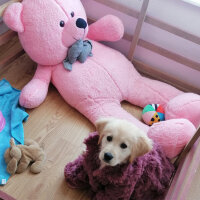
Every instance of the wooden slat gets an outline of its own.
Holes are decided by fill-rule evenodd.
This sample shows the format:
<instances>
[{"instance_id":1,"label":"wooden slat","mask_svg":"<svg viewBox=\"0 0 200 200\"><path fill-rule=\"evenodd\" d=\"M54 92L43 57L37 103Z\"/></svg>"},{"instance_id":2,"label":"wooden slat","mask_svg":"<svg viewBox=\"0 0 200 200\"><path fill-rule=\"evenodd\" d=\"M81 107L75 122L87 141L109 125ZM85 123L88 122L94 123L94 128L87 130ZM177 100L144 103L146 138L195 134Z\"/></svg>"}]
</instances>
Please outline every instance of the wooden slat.
<instances>
[{"instance_id":1,"label":"wooden slat","mask_svg":"<svg viewBox=\"0 0 200 200\"><path fill-rule=\"evenodd\" d=\"M17 33L11 30L8 30L8 31L4 33L1 35L0 36L0 46L6 43L16 35Z\"/></svg>"},{"instance_id":2,"label":"wooden slat","mask_svg":"<svg viewBox=\"0 0 200 200\"><path fill-rule=\"evenodd\" d=\"M190 68L194 69L198 71L200 71L200 63L192 60L183 56L168 50L157 45L151 43L142 39L139 39L137 45L154 52L160 55L170 59L174 61L184 65ZM123 39L130 41L131 41L132 36L129 34L125 33Z\"/></svg>"},{"instance_id":3,"label":"wooden slat","mask_svg":"<svg viewBox=\"0 0 200 200\"><path fill-rule=\"evenodd\" d=\"M200 71L200 63L194 61L180 55L172 52L156 45L141 39L138 41L138 45L149 50L161 55L174 61L189 67L196 70Z\"/></svg>"},{"instance_id":4,"label":"wooden slat","mask_svg":"<svg viewBox=\"0 0 200 200\"><path fill-rule=\"evenodd\" d=\"M21 0L11 0L9 1L4 4L0 6L0 17L4 16L3 15L3 13L7 6L13 3L23 1Z\"/></svg>"},{"instance_id":5,"label":"wooden slat","mask_svg":"<svg viewBox=\"0 0 200 200\"><path fill-rule=\"evenodd\" d=\"M138 16L138 21L134 32L133 37L130 48L128 55L128 59L132 61L132 60L134 56L134 52L138 42L139 37L142 27L146 14L148 8L149 0L143 0L143 2L139 17Z\"/></svg>"},{"instance_id":6,"label":"wooden slat","mask_svg":"<svg viewBox=\"0 0 200 200\"><path fill-rule=\"evenodd\" d=\"M168 24L164 22L154 18L147 15L144 21L145 22L156 27L166 31L180 37L197 44L200 45L200 37L193 34L189 33L186 31L180 29L172 25ZM103 4L111 8L115 9L119 11L135 18L138 18L139 14L139 12L133 9L129 8L111 0L93 0L95 1Z\"/></svg>"},{"instance_id":7,"label":"wooden slat","mask_svg":"<svg viewBox=\"0 0 200 200\"><path fill-rule=\"evenodd\" d=\"M165 200L198 200L199 198L199 182L200 172L199 174L200 168L200 158L199 154L200 148L200 142L199 139L188 153L185 159L181 161L172 182L168 192L165 198ZM192 189L195 193L191 195L191 191ZM198 184L195 190L194 188L194 184L196 187L196 184Z\"/></svg>"},{"instance_id":8,"label":"wooden slat","mask_svg":"<svg viewBox=\"0 0 200 200\"><path fill-rule=\"evenodd\" d=\"M200 127L199 127L194 135L190 141L186 146L183 151L182 151L180 155L177 159L174 164L175 168L177 169L180 163L183 162L183 161L186 157L188 153L194 144L198 139L200 136Z\"/></svg>"},{"instance_id":9,"label":"wooden slat","mask_svg":"<svg viewBox=\"0 0 200 200\"><path fill-rule=\"evenodd\" d=\"M200 94L200 88L197 88L174 77L158 70L151 66L140 61L136 59L132 59L134 60L132 61L136 69L142 74L148 77L162 81L174 86L179 89L186 92L193 92L199 94Z\"/></svg>"},{"instance_id":10,"label":"wooden slat","mask_svg":"<svg viewBox=\"0 0 200 200\"><path fill-rule=\"evenodd\" d=\"M139 14L140 13L136 11L127 7L127 6L122 5L118 3L113 0L93 0L95 1L105 5L113 9L120 11L120 12L128 14L130 16L135 17L133 18L138 18Z\"/></svg>"},{"instance_id":11,"label":"wooden slat","mask_svg":"<svg viewBox=\"0 0 200 200\"><path fill-rule=\"evenodd\" d=\"M200 45L200 37L197 36L180 29L174 26L168 24L157 19L147 16L145 20L145 22L149 24L159 28L175 35L190 41L199 45Z\"/></svg>"}]
</instances>

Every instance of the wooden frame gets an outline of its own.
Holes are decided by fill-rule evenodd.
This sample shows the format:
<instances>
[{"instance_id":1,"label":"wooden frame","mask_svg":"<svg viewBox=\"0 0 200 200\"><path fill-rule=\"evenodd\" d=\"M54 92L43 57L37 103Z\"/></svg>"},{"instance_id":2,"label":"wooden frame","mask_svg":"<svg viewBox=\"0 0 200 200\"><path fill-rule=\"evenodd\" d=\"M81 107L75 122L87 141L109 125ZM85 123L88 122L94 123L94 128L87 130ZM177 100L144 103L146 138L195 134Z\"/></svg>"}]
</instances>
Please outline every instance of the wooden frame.
<instances>
[{"instance_id":1,"label":"wooden frame","mask_svg":"<svg viewBox=\"0 0 200 200\"><path fill-rule=\"evenodd\" d=\"M184 160L187 154L191 149L194 144L198 139L200 136L200 126L197 130L195 135L194 136L184 149L181 154L176 160L174 164L175 168L178 168L179 164Z\"/></svg>"},{"instance_id":2,"label":"wooden frame","mask_svg":"<svg viewBox=\"0 0 200 200\"><path fill-rule=\"evenodd\" d=\"M196 93L200 93L199 88L196 88L179 80L164 73L154 69L153 67L134 58L135 49L137 45L152 51L165 57L187 66L200 72L200 63L191 60L180 55L176 54L156 45L146 41L139 38L143 23L145 22L166 31L197 44L200 45L200 37L194 35L186 32L170 25L148 16L146 16L149 0L143 0L141 12L137 12L125 7L118 4L112 0L94 0L96 1L118 10L138 19L138 22L133 37L125 32L124 39L132 41L128 57L133 63L138 71L147 76L152 77L171 84L182 90L195 92ZM10 30L0 36L0 45L5 45L9 40L14 39L13 47L4 57L0 55L0 67L7 65L19 56L25 53L20 45L18 39L13 38L17 34ZM183 167L183 169L187 168L190 163L187 160L186 156L189 151L199 137L200 135L200 129L198 129L195 135L183 151L182 153L175 163L176 169L179 166ZM20 1L22 0L10 0L10 1L0 6L0 15L1 17L6 7L11 3ZM197 163L195 160L198 155L198 150L200 149L200 145L199 145L193 160L194 166L200 163L200 158ZM183 192L179 196L184 197L184 188L188 185L182 185L180 191ZM171 192L167 194L169 196L178 195ZM89 19L90 23L94 22L94 20ZM183 162L186 157L186 162L184 164ZM187 177L189 181L192 177ZM187 170L190 172L192 169ZM175 176L176 180L179 179Z\"/></svg>"},{"instance_id":3,"label":"wooden frame","mask_svg":"<svg viewBox=\"0 0 200 200\"><path fill-rule=\"evenodd\" d=\"M146 14L149 3L149 0L145 0L142 5L141 11L138 17L138 21L134 32L133 37L130 48L128 56L128 58L131 62L133 60L135 49L137 45L139 38L139 37L142 27Z\"/></svg>"},{"instance_id":4,"label":"wooden frame","mask_svg":"<svg viewBox=\"0 0 200 200\"><path fill-rule=\"evenodd\" d=\"M141 39L138 42L138 46L140 46L144 48L154 52L172 60L179 63L196 70L199 71L200 71L200 63L196 62L185 57L170 51L156 45Z\"/></svg>"},{"instance_id":5,"label":"wooden frame","mask_svg":"<svg viewBox=\"0 0 200 200\"><path fill-rule=\"evenodd\" d=\"M188 199L188 190L192 184L192 182L195 178L196 172L200 165L200 158L199 154L200 148L200 140L198 139L200 134L200 129L199 127L195 134L191 140L185 148L175 163L176 171L176 173L174 173L173 180L170 187L168 192L165 198L165 200L184 200ZM196 195L192 198L190 193L190 199L197 199ZM196 179L196 183L197 185L197 181ZM198 179L198 183L199 185L199 181Z\"/></svg>"}]
</instances>

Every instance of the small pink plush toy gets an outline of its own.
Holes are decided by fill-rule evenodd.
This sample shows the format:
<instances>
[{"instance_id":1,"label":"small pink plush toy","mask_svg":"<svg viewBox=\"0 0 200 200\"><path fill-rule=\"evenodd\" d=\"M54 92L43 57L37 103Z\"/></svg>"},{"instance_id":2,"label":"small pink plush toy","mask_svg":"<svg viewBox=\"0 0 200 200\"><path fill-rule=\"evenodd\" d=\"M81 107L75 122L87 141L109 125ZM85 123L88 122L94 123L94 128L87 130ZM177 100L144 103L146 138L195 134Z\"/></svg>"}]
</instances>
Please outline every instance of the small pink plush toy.
<instances>
[{"instance_id":1,"label":"small pink plush toy","mask_svg":"<svg viewBox=\"0 0 200 200\"><path fill-rule=\"evenodd\" d=\"M123 55L119 52L100 43L97 41L116 41L121 39L124 32L124 28L122 22L116 17L111 15L107 15L88 27L86 14L80 0L23 0L22 3L12 3L4 12L3 19L7 26L18 33L22 46L27 53L38 65L37 69L33 78L22 90L20 98L20 104L27 108L34 108L40 105L46 98L50 81L52 82L67 103L79 111L94 123L98 118L110 116L130 121L140 128L147 132L150 137L162 145L169 157L173 157L177 155L193 135L200 122L200 96L192 93L185 93L167 84L143 77L136 71L131 62ZM160 104L164 107L166 120L149 127L131 115L122 108L120 102L125 100L135 105L142 107L153 102ZM92 57L88 57L84 64L77 61L73 64L73 68L71 72L64 68L63 62L67 55L69 49L76 41L82 39L89 39L92 43Z\"/></svg>"}]
</instances>

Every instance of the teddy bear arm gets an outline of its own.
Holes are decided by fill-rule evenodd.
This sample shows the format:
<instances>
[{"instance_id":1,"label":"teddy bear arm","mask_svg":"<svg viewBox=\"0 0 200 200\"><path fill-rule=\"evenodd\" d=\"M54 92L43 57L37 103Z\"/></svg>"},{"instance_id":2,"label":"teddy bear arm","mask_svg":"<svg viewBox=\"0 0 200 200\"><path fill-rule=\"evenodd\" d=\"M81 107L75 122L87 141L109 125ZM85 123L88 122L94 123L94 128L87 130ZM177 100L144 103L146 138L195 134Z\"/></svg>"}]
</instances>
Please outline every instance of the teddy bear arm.
<instances>
[{"instance_id":1,"label":"teddy bear arm","mask_svg":"<svg viewBox=\"0 0 200 200\"><path fill-rule=\"evenodd\" d=\"M43 168L44 164L44 161L38 161L34 162L31 166L31 169L30 169L32 173L35 173L36 174L41 172Z\"/></svg>"},{"instance_id":2,"label":"teddy bear arm","mask_svg":"<svg viewBox=\"0 0 200 200\"><path fill-rule=\"evenodd\" d=\"M52 68L51 66L42 66L38 65L36 72L33 78L22 90L19 101L21 106L25 107L26 108L34 108L40 105L45 99L47 94L50 81L51 80Z\"/></svg>"},{"instance_id":3,"label":"teddy bear arm","mask_svg":"<svg viewBox=\"0 0 200 200\"><path fill-rule=\"evenodd\" d=\"M37 148L36 150L39 154L38 156L36 153L35 158L35 162L32 164L30 169L32 173L39 173L41 172L43 168L45 163L46 157L45 153L40 150Z\"/></svg>"},{"instance_id":4,"label":"teddy bear arm","mask_svg":"<svg viewBox=\"0 0 200 200\"><path fill-rule=\"evenodd\" d=\"M87 37L92 40L99 41L116 41L120 40L123 36L124 32L124 28L123 24L119 18L115 16L111 15L106 15L94 23L89 26L89 31Z\"/></svg>"}]
</instances>

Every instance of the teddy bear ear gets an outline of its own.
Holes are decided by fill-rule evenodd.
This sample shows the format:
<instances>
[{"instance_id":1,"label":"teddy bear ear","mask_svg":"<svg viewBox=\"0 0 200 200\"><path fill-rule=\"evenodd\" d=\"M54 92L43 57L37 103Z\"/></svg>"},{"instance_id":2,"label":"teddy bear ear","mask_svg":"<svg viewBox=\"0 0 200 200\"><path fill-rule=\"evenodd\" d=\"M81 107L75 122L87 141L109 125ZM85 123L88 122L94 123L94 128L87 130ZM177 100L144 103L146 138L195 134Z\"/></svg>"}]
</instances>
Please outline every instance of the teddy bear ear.
<instances>
[{"instance_id":1,"label":"teddy bear ear","mask_svg":"<svg viewBox=\"0 0 200 200\"><path fill-rule=\"evenodd\" d=\"M14 138L11 138L10 141L10 146L13 147L15 146L15 143Z\"/></svg>"},{"instance_id":2,"label":"teddy bear ear","mask_svg":"<svg viewBox=\"0 0 200 200\"><path fill-rule=\"evenodd\" d=\"M24 27L22 22L21 15L23 9L23 5L20 3L14 3L10 5L9 5L4 12L3 16L3 20L8 27L13 30L17 32L22 33L24 31Z\"/></svg>"}]
</instances>

